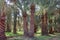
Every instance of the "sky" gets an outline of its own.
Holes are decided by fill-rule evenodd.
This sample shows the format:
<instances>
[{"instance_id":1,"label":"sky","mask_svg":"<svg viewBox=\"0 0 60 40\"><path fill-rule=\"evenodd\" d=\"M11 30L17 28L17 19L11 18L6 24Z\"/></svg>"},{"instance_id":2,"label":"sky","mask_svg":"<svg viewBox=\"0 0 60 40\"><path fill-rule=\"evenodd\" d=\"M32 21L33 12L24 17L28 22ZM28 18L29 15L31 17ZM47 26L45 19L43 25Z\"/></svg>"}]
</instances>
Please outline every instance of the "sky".
<instances>
[{"instance_id":1,"label":"sky","mask_svg":"<svg viewBox=\"0 0 60 40\"><path fill-rule=\"evenodd\" d=\"M6 3L10 5L13 5L12 1L11 4L9 0L6 0Z\"/></svg>"}]
</instances>

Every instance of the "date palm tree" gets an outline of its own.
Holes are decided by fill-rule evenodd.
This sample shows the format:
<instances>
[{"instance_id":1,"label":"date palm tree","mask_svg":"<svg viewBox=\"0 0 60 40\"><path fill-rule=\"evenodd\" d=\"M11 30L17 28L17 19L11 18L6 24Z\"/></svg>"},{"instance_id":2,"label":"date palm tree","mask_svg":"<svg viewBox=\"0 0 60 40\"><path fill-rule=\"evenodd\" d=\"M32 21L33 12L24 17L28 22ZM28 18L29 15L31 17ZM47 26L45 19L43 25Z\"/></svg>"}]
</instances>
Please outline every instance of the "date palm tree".
<instances>
[{"instance_id":1,"label":"date palm tree","mask_svg":"<svg viewBox=\"0 0 60 40\"><path fill-rule=\"evenodd\" d=\"M9 6L7 6L7 13L6 11L7 15L6 13L7 17L7 24L6 22L7 27L6 31L9 32L11 32L11 12L12 8Z\"/></svg>"},{"instance_id":2,"label":"date palm tree","mask_svg":"<svg viewBox=\"0 0 60 40\"><path fill-rule=\"evenodd\" d=\"M17 0L12 0L12 2L14 2L17 7L22 11L23 19L23 25L24 35L27 36L28 34L28 29L27 24L28 26L27 19L27 11L26 13L27 7L27 1L26 0L22 1L24 0L19 0L15 1ZM23 7L22 8L22 6L23 6Z\"/></svg>"},{"instance_id":3,"label":"date palm tree","mask_svg":"<svg viewBox=\"0 0 60 40\"><path fill-rule=\"evenodd\" d=\"M41 28L42 35L48 35L48 28L47 26L48 22L47 24L48 19L49 9L51 9L52 6L52 9L55 5L56 7L56 0L46 0L48 1L44 0L38 0L41 2L39 3L41 8L42 8L42 28L41 26L42 30ZM50 12L51 12L51 11L50 10Z\"/></svg>"},{"instance_id":4,"label":"date palm tree","mask_svg":"<svg viewBox=\"0 0 60 40\"><path fill-rule=\"evenodd\" d=\"M6 9L5 1L4 0L0 0L0 9L1 7L0 12L0 40L7 40L5 34L5 20L6 15L6 11L5 7Z\"/></svg>"}]
</instances>

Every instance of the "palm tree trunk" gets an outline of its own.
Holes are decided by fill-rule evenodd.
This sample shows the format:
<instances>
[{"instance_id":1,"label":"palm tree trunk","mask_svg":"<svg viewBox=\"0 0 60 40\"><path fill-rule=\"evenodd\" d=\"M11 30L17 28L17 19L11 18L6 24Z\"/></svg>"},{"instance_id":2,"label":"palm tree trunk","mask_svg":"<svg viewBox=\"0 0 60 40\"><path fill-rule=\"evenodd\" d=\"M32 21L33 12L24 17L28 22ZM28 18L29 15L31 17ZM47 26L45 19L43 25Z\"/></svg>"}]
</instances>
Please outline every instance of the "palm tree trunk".
<instances>
[{"instance_id":1,"label":"palm tree trunk","mask_svg":"<svg viewBox=\"0 0 60 40\"><path fill-rule=\"evenodd\" d=\"M49 32L49 34L54 34L54 27L50 27Z\"/></svg>"},{"instance_id":2,"label":"palm tree trunk","mask_svg":"<svg viewBox=\"0 0 60 40\"><path fill-rule=\"evenodd\" d=\"M42 15L42 35L48 35L48 31L47 24L47 13L45 9L44 11L44 15Z\"/></svg>"},{"instance_id":3,"label":"palm tree trunk","mask_svg":"<svg viewBox=\"0 0 60 40\"><path fill-rule=\"evenodd\" d=\"M37 31L37 25L35 23L34 28L34 33L38 32Z\"/></svg>"},{"instance_id":4,"label":"palm tree trunk","mask_svg":"<svg viewBox=\"0 0 60 40\"><path fill-rule=\"evenodd\" d=\"M51 26L53 25L50 25L49 32L51 34L55 33L54 32L54 27ZM49 23L52 24L52 20L53 19L49 20Z\"/></svg>"},{"instance_id":5,"label":"palm tree trunk","mask_svg":"<svg viewBox=\"0 0 60 40\"><path fill-rule=\"evenodd\" d=\"M6 32L11 32L10 26L11 28L10 24L7 23L7 28Z\"/></svg>"},{"instance_id":6,"label":"palm tree trunk","mask_svg":"<svg viewBox=\"0 0 60 40\"><path fill-rule=\"evenodd\" d=\"M22 11L23 13L23 26L24 32L24 36L28 36L28 28L27 17L26 11Z\"/></svg>"},{"instance_id":7,"label":"palm tree trunk","mask_svg":"<svg viewBox=\"0 0 60 40\"><path fill-rule=\"evenodd\" d=\"M13 33L16 34L17 32L16 26L17 18L17 10L14 14L14 24Z\"/></svg>"},{"instance_id":8,"label":"palm tree trunk","mask_svg":"<svg viewBox=\"0 0 60 40\"><path fill-rule=\"evenodd\" d=\"M35 8L35 4L33 2L31 5L31 14L30 19L31 17L30 24L30 30L29 35L30 37L34 37L34 18Z\"/></svg>"},{"instance_id":9,"label":"palm tree trunk","mask_svg":"<svg viewBox=\"0 0 60 40\"><path fill-rule=\"evenodd\" d=\"M3 6L2 7L2 11L0 13L1 14L0 17L0 40L7 40L6 36L5 35L5 25L6 27L5 23L5 19L6 15L5 10L5 4L4 0L3 0L2 4Z\"/></svg>"},{"instance_id":10,"label":"palm tree trunk","mask_svg":"<svg viewBox=\"0 0 60 40\"><path fill-rule=\"evenodd\" d=\"M11 14L8 14L7 17L7 30L5 31L10 32L11 32Z\"/></svg>"},{"instance_id":11,"label":"palm tree trunk","mask_svg":"<svg viewBox=\"0 0 60 40\"><path fill-rule=\"evenodd\" d=\"M0 14L2 14L2 16L0 18L0 40L6 40L5 31L5 13L4 12Z\"/></svg>"},{"instance_id":12,"label":"palm tree trunk","mask_svg":"<svg viewBox=\"0 0 60 40\"><path fill-rule=\"evenodd\" d=\"M14 20L14 27L13 32L15 35L17 30L16 29L16 20Z\"/></svg>"}]
</instances>

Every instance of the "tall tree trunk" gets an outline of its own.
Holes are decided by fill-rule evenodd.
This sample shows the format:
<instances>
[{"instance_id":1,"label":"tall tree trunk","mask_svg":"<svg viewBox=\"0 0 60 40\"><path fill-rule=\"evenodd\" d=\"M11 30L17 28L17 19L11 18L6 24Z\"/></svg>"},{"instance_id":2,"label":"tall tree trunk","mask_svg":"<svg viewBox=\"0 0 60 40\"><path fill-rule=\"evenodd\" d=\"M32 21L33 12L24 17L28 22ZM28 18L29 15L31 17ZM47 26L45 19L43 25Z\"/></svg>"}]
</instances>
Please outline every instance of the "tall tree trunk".
<instances>
[{"instance_id":1,"label":"tall tree trunk","mask_svg":"<svg viewBox=\"0 0 60 40\"><path fill-rule=\"evenodd\" d=\"M50 19L49 22L50 24L49 33L52 34L54 33L54 27L52 27L52 19Z\"/></svg>"},{"instance_id":2,"label":"tall tree trunk","mask_svg":"<svg viewBox=\"0 0 60 40\"><path fill-rule=\"evenodd\" d=\"M60 23L57 25L59 25L57 29L57 33L58 31L60 34ZM59 9L59 17L60 15L60 7Z\"/></svg>"},{"instance_id":3,"label":"tall tree trunk","mask_svg":"<svg viewBox=\"0 0 60 40\"><path fill-rule=\"evenodd\" d=\"M0 17L0 40L6 40L5 31L5 13L4 12L0 13L2 14Z\"/></svg>"},{"instance_id":4,"label":"tall tree trunk","mask_svg":"<svg viewBox=\"0 0 60 40\"><path fill-rule=\"evenodd\" d=\"M17 32L16 26L17 18L17 10L14 14L14 24L13 33L16 34Z\"/></svg>"},{"instance_id":5,"label":"tall tree trunk","mask_svg":"<svg viewBox=\"0 0 60 40\"><path fill-rule=\"evenodd\" d=\"M54 34L54 27L51 26L49 30L49 34Z\"/></svg>"},{"instance_id":6,"label":"tall tree trunk","mask_svg":"<svg viewBox=\"0 0 60 40\"><path fill-rule=\"evenodd\" d=\"M26 11L23 11L23 26L24 32L24 36L28 36L28 26L27 19L27 15Z\"/></svg>"},{"instance_id":7,"label":"tall tree trunk","mask_svg":"<svg viewBox=\"0 0 60 40\"><path fill-rule=\"evenodd\" d=\"M31 18L30 23L30 28L29 35L30 37L34 37L34 18L35 8L35 4L33 2L30 7L31 7L31 13L30 20Z\"/></svg>"},{"instance_id":8,"label":"tall tree trunk","mask_svg":"<svg viewBox=\"0 0 60 40\"><path fill-rule=\"evenodd\" d=\"M38 28L36 24L34 24L34 33L38 32L37 31L37 27Z\"/></svg>"},{"instance_id":9,"label":"tall tree trunk","mask_svg":"<svg viewBox=\"0 0 60 40\"><path fill-rule=\"evenodd\" d=\"M58 24L57 31L57 33L60 33L60 24Z\"/></svg>"},{"instance_id":10,"label":"tall tree trunk","mask_svg":"<svg viewBox=\"0 0 60 40\"><path fill-rule=\"evenodd\" d=\"M6 27L5 23L5 19L6 15L5 10L5 5L4 0L3 0L2 4L3 6L2 7L2 11L0 13L1 14L0 17L0 40L7 40L6 36L5 35L5 25Z\"/></svg>"},{"instance_id":11,"label":"tall tree trunk","mask_svg":"<svg viewBox=\"0 0 60 40\"><path fill-rule=\"evenodd\" d=\"M54 28L54 32L57 32L56 28L57 30L57 28L56 24L57 26L56 21L56 16L54 20L55 25Z\"/></svg>"},{"instance_id":12,"label":"tall tree trunk","mask_svg":"<svg viewBox=\"0 0 60 40\"><path fill-rule=\"evenodd\" d=\"M10 24L7 23L7 28L6 32L11 32L11 29L10 26L11 28Z\"/></svg>"},{"instance_id":13,"label":"tall tree trunk","mask_svg":"<svg viewBox=\"0 0 60 40\"><path fill-rule=\"evenodd\" d=\"M42 15L42 35L48 35L48 31L47 24L47 14L46 10L42 11L44 12L44 15Z\"/></svg>"},{"instance_id":14,"label":"tall tree trunk","mask_svg":"<svg viewBox=\"0 0 60 40\"><path fill-rule=\"evenodd\" d=\"M7 30L5 31L10 32L11 32L11 14L8 14L7 17Z\"/></svg>"}]
</instances>

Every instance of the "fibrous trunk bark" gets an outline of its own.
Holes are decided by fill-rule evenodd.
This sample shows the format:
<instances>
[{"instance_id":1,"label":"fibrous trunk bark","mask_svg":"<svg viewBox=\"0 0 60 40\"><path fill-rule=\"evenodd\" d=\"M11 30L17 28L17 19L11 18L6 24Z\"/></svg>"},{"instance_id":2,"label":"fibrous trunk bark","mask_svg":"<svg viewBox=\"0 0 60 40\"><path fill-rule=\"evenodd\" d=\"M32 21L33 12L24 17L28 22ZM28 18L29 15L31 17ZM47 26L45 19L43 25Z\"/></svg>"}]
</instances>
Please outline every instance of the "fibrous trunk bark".
<instances>
[{"instance_id":1,"label":"fibrous trunk bark","mask_svg":"<svg viewBox=\"0 0 60 40\"><path fill-rule=\"evenodd\" d=\"M7 24L7 28L6 32L11 32L10 26L11 28L10 24Z\"/></svg>"},{"instance_id":2,"label":"fibrous trunk bark","mask_svg":"<svg viewBox=\"0 0 60 40\"><path fill-rule=\"evenodd\" d=\"M0 16L0 40L7 40L5 34L5 16L4 12L0 14L2 14L2 16Z\"/></svg>"},{"instance_id":3,"label":"fibrous trunk bark","mask_svg":"<svg viewBox=\"0 0 60 40\"><path fill-rule=\"evenodd\" d=\"M54 33L54 27L52 25L52 19L49 20L50 25L49 29L49 33L52 34Z\"/></svg>"},{"instance_id":4,"label":"fibrous trunk bark","mask_svg":"<svg viewBox=\"0 0 60 40\"><path fill-rule=\"evenodd\" d=\"M35 23L34 28L34 33L38 32L37 31L37 25Z\"/></svg>"},{"instance_id":5,"label":"fibrous trunk bark","mask_svg":"<svg viewBox=\"0 0 60 40\"><path fill-rule=\"evenodd\" d=\"M7 30L5 31L10 32L11 32L11 14L8 14L7 17Z\"/></svg>"},{"instance_id":6,"label":"fibrous trunk bark","mask_svg":"<svg viewBox=\"0 0 60 40\"><path fill-rule=\"evenodd\" d=\"M60 24L58 24L57 31L59 34L60 32Z\"/></svg>"},{"instance_id":7,"label":"fibrous trunk bark","mask_svg":"<svg viewBox=\"0 0 60 40\"><path fill-rule=\"evenodd\" d=\"M16 34L17 32L16 26L17 18L17 10L14 14L14 24L13 33Z\"/></svg>"},{"instance_id":8,"label":"fibrous trunk bark","mask_svg":"<svg viewBox=\"0 0 60 40\"><path fill-rule=\"evenodd\" d=\"M50 27L49 32L49 34L54 34L54 27Z\"/></svg>"},{"instance_id":9,"label":"fibrous trunk bark","mask_svg":"<svg viewBox=\"0 0 60 40\"><path fill-rule=\"evenodd\" d=\"M23 11L23 26L24 32L24 36L28 36L28 26L27 19L27 15L26 11Z\"/></svg>"},{"instance_id":10,"label":"fibrous trunk bark","mask_svg":"<svg viewBox=\"0 0 60 40\"><path fill-rule=\"evenodd\" d=\"M35 8L35 4L33 2L30 7L31 8L31 12L30 21L30 28L29 35L30 37L34 37L34 18Z\"/></svg>"},{"instance_id":11,"label":"fibrous trunk bark","mask_svg":"<svg viewBox=\"0 0 60 40\"><path fill-rule=\"evenodd\" d=\"M42 35L48 35L48 31L47 24L47 13L45 9L44 11L44 15L42 15Z\"/></svg>"}]
</instances>

